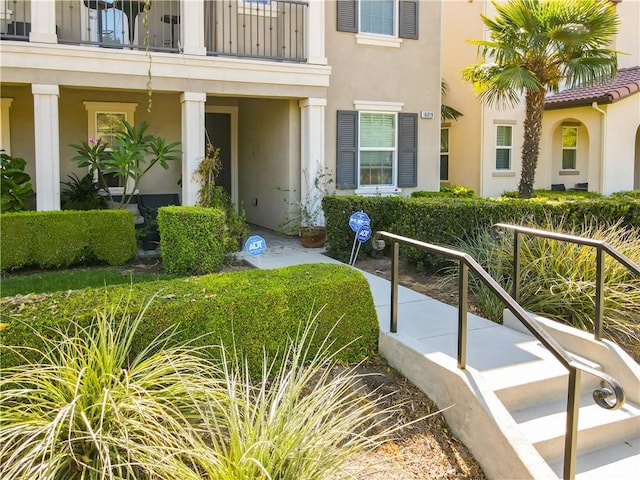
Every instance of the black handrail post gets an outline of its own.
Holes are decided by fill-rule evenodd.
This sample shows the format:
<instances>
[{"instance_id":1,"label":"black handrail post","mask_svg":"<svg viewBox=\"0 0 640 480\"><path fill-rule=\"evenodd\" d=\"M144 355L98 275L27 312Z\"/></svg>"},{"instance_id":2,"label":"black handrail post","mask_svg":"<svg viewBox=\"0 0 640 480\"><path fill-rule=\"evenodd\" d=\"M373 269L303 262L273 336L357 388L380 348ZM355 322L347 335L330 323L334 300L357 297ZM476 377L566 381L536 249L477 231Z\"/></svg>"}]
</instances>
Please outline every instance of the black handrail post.
<instances>
[{"instance_id":1,"label":"black handrail post","mask_svg":"<svg viewBox=\"0 0 640 480\"><path fill-rule=\"evenodd\" d=\"M399 243L394 240L393 246L391 266L392 270L391 289L390 332L393 333L397 333L398 303L398 280L399 258Z\"/></svg>"},{"instance_id":2,"label":"black handrail post","mask_svg":"<svg viewBox=\"0 0 640 480\"><path fill-rule=\"evenodd\" d=\"M602 339L603 321L604 299L604 251L601 245L596 247L596 269L595 302L594 335L596 340L599 341Z\"/></svg>"},{"instance_id":3,"label":"black handrail post","mask_svg":"<svg viewBox=\"0 0 640 480\"><path fill-rule=\"evenodd\" d=\"M462 258L459 262L459 278L458 293L459 297L458 306L458 368L462 369L466 369L467 332L468 291L468 267Z\"/></svg>"},{"instance_id":4,"label":"black handrail post","mask_svg":"<svg viewBox=\"0 0 640 480\"><path fill-rule=\"evenodd\" d=\"M520 252L521 246L520 237L518 231L514 231L513 248L513 285L512 296L514 300L519 301L520 285L520 279L521 265Z\"/></svg>"},{"instance_id":5,"label":"black handrail post","mask_svg":"<svg viewBox=\"0 0 640 480\"><path fill-rule=\"evenodd\" d=\"M579 395L581 371L576 368L571 368L569 372L567 407L565 442L563 465L563 480L571 480L575 479L576 467L577 435L580 395Z\"/></svg>"}]
</instances>

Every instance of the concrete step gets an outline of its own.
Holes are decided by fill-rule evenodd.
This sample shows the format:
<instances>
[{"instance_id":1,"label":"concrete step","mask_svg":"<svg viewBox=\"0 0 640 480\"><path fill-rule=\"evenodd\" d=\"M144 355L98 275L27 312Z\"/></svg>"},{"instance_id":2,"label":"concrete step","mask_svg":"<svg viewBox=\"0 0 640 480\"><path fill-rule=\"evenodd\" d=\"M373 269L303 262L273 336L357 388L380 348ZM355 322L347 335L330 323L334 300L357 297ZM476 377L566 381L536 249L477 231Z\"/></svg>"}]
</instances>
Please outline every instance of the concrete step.
<instances>
[{"instance_id":1,"label":"concrete step","mask_svg":"<svg viewBox=\"0 0 640 480\"><path fill-rule=\"evenodd\" d=\"M600 480L604 479L627 480L637 480L640 476L640 434L611 444L598 449L584 452L577 457L576 474L576 480ZM563 462L559 461L552 464L551 467L558 477L562 478Z\"/></svg>"},{"instance_id":2,"label":"concrete step","mask_svg":"<svg viewBox=\"0 0 640 480\"><path fill-rule=\"evenodd\" d=\"M640 435L640 409L637 405L627 402L618 410L610 410L604 409L595 404L590 394L581 395L579 412L577 446L579 453L595 450L607 445ZM552 465L563 458L566 423L566 399L557 401L535 405L522 409L514 410L510 412L524 434L547 462Z\"/></svg>"},{"instance_id":3,"label":"concrete step","mask_svg":"<svg viewBox=\"0 0 640 480\"><path fill-rule=\"evenodd\" d=\"M500 368L485 372L483 374L488 383L508 410L523 409L539 402L542 397L546 402L558 399L566 399L568 386L568 370L544 347L536 340L518 344L519 348L530 353L533 360L510 364ZM599 380L591 375L583 374L581 378L581 392L592 392L598 385ZM571 354L575 359L585 365L596 370L602 370L601 366L577 355Z\"/></svg>"}]
</instances>

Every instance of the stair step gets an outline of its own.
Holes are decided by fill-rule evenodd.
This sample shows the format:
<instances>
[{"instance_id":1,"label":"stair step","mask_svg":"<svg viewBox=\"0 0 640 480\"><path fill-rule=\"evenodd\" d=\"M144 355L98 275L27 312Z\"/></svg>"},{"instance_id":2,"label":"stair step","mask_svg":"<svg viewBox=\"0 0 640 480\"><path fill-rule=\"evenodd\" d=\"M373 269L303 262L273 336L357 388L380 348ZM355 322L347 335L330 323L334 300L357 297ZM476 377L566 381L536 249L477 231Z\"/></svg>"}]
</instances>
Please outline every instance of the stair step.
<instances>
[{"instance_id":1,"label":"stair step","mask_svg":"<svg viewBox=\"0 0 640 480\"><path fill-rule=\"evenodd\" d=\"M582 453L576 458L576 480L600 480L605 479L626 480L637 480L640 476L640 434L626 439L612 443L602 448ZM563 465L562 461L551 464L551 467L558 477L562 478Z\"/></svg>"},{"instance_id":2,"label":"stair step","mask_svg":"<svg viewBox=\"0 0 640 480\"><path fill-rule=\"evenodd\" d=\"M489 371L484 371L482 375L508 410L523 409L540 401L541 397L549 400L566 398L568 385L568 370L544 347L537 340L520 344L519 348L530 353L532 360L513 364ZM581 378L581 391L590 393L598 384L598 379L590 375L584 374ZM571 353L576 360L589 367L598 370L602 370L601 365Z\"/></svg>"},{"instance_id":3,"label":"stair step","mask_svg":"<svg viewBox=\"0 0 640 480\"><path fill-rule=\"evenodd\" d=\"M640 434L640 409L637 405L627 402L618 410L610 410L604 409L595 404L590 394L581 396L580 401L577 444L579 452L593 450L605 445ZM511 411L512 416L519 425L521 430L547 462L556 462L562 458L564 449L564 441L566 425L566 398L562 401L556 401L537 405L522 409Z\"/></svg>"}]
</instances>

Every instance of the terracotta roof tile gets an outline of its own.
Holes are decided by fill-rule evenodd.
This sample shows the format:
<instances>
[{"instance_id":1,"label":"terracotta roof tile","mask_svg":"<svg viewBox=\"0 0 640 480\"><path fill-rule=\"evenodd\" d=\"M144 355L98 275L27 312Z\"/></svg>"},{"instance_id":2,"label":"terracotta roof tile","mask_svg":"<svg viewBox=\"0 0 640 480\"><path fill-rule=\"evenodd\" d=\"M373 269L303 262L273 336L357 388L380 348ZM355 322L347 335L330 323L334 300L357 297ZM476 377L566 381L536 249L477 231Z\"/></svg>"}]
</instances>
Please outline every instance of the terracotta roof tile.
<instances>
[{"instance_id":1,"label":"terracotta roof tile","mask_svg":"<svg viewBox=\"0 0 640 480\"><path fill-rule=\"evenodd\" d=\"M640 66L619 69L614 79L605 83L599 83L563 91L548 97L545 100L545 110L555 109L576 106L591 105L592 102L605 103L613 103L626 97L640 92Z\"/></svg>"}]
</instances>

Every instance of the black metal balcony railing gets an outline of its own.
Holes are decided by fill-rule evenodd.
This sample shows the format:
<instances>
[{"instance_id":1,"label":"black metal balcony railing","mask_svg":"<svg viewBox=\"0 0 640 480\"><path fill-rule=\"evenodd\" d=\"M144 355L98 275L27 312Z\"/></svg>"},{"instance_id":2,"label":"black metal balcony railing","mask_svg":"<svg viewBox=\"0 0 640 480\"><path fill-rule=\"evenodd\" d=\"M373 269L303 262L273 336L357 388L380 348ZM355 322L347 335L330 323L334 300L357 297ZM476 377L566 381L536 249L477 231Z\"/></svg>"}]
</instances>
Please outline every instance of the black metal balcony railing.
<instances>
[{"instance_id":1,"label":"black metal balcony railing","mask_svg":"<svg viewBox=\"0 0 640 480\"><path fill-rule=\"evenodd\" d=\"M254 0L248 1L221 0L205 2L205 41L208 55L213 55L256 58L302 62L306 60L304 36L304 31L308 2L285 0Z\"/></svg>"},{"instance_id":2,"label":"black metal balcony railing","mask_svg":"<svg viewBox=\"0 0 640 480\"><path fill-rule=\"evenodd\" d=\"M181 0L153 0L149 3L142 0L55 0L55 19L58 42L62 44L89 45L106 48L147 49L154 51L181 52ZM198 20L204 22L204 43L208 55L256 58L281 61L306 62L305 39L305 26L308 2L291 0L203 0L203 14ZM0 0L0 35L2 39L28 41L31 28L31 11L34 0Z\"/></svg>"}]
</instances>

